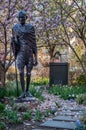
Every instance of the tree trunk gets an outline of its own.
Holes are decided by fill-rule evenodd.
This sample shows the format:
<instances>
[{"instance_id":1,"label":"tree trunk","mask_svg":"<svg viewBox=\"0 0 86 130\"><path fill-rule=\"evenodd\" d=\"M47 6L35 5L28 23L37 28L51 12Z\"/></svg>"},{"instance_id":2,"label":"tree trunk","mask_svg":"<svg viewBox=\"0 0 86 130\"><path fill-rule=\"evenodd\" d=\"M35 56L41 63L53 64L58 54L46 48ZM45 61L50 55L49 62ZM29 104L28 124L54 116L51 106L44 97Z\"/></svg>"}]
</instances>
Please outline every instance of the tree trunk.
<instances>
[{"instance_id":1,"label":"tree trunk","mask_svg":"<svg viewBox=\"0 0 86 130\"><path fill-rule=\"evenodd\" d=\"M6 81L6 74L3 70L3 75L2 82L2 86L5 87L6 83L5 85Z\"/></svg>"},{"instance_id":2,"label":"tree trunk","mask_svg":"<svg viewBox=\"0 0 86 130\"><path fill-rule=\"evenodd\" d=\"M4 70L2 63L0 61L0 78L1 86L4 87L5 87L6 75L6 74Z\"/></svg>"}]
</instances>

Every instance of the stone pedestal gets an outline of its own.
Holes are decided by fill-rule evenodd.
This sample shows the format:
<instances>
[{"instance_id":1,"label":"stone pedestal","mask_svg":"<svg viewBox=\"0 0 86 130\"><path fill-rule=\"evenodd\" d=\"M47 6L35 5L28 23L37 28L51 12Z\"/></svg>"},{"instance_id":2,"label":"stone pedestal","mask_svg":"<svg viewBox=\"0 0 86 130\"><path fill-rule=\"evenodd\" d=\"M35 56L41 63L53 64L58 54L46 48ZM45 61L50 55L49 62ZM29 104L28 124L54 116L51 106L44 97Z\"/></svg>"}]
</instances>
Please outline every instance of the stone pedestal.
<instances>
[{"instance_id":1,"label":"stone pedestal","mask_svg":"<svg viewBox=\"0 0 86 130\"><path fill-rule=\"evenodd\" d=\"M27 98L17 99L15 100L14 109L20 111L24 112L25 111L33 109L36 109L37 107L40 103L40 102L37 98L33 97L25 97Z\"/></svg>"},{"instance_id":2,"label":"stone pedestal","mask_svg":"<svg viewBox=\"0 0 86 130\"><path fill-rule=\"evenodd\" d=\"M16 99L15 102L18 103L29 102L33 102L34 100L34 102L38 100L39 99L37 99L34 97L25 97L27 98Z\"/></svg>"}]
</instances>

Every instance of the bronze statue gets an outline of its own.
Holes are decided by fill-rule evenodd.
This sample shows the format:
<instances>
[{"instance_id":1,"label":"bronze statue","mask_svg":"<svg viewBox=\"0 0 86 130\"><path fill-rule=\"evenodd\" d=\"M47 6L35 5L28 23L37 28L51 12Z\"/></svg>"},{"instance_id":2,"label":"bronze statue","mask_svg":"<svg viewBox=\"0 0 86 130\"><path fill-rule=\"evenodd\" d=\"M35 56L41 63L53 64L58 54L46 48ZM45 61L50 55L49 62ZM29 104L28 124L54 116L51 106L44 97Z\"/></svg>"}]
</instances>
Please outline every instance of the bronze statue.
<instances>
[{"instance_id":1,"label":"bronze statue","mask_svg":"<svg viewBox=\"0 0 86 130\"><path fill-rule=\"evenodd\" d=\"M18 19L19 23L15 24L12 29L12 41L11 43L13 52L17 62L17 66L19 71L20 76L20 80L22 91L23 92L19 97L19 99L25 98L26 96L31 97L32 97L32 96L29 90L30 79L31 75L31 71L33 67L33 65L37 66L37 47L36 43L35 32L34 27L30 24L26 23L27 16L25 11L24 10L20 10L22 11L19 11L18 15ZM26 87L25 89L24 73L24 69L26 66Z\"/></svg>"}]
</instances>

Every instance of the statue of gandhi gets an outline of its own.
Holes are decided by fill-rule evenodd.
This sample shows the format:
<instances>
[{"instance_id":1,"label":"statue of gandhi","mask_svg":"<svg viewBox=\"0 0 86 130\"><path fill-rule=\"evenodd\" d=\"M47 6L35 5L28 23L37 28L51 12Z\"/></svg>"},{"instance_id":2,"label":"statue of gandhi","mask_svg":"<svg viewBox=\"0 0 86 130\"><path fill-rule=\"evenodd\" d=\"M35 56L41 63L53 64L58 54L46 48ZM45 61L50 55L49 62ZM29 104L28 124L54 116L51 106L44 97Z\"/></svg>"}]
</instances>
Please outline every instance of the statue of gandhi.
<instances>
[{"instance_id":1,"label":"statue of gandhi","mask_svg":"<svg viewBox=\"0 0 86 130\"><path fill-rule=\"evenodd\" d=\"M22 11L19 11L18 15L18 19L19 23L15 24L12 29L12 40L11 42L13 53L15 57L17 63L18 71L19 69L20 81L22 90L22 94L17 98L21 99L27 97L25 96L31 97L32 97L32 96L29 90L30 79L31 75L31 71L33 67L33 65L36 66L37 64L37 47L36 43L35 32L34 27L30 24L26 23L27 15L26 17L26 12L24 10L20 10ZM26 66L26 87L25 89L24 74L24 69Z\"/></svg>"}]
</instances>

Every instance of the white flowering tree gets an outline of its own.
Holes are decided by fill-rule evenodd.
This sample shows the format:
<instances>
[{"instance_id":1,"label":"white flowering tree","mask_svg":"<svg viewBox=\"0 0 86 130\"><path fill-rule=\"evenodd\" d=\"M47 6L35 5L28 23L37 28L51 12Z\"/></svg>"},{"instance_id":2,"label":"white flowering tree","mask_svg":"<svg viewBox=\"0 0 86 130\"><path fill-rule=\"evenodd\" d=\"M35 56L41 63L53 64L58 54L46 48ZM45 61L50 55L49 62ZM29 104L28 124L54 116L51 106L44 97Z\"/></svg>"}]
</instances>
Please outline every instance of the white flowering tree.
<instances>
[{"instance_id":1,"label":"white flowering tree","mask_svg":"<svg viewBox=\"0 0 86 130\"><path fill-rule=\"evenodd\" d=\"M78 43L74 45L78 45L78 49L81 45L82 43L83 54L85 54L86 52L86 4L85 0L80 1L78 0L72 0L72 1L68 3L64 2L57 2L60 8L61 12L61 20L62 30L60 34L62 41L71 48L74 54L77 58L77 59L79 62L85 74L86 74L86 65L85 67L83 63L82 57L78 51L76 51L80 49L75 50L77 49L76 48L72 43L71 45L71 41L74 37L76 40L75 42L79 41L78 42Z\"/></svg>"},{"instance_id":2,"label":"white flowering tree","mask_svg":"<svg viewBox=\"0 0 86 130\"><path fill-rule=\"evenodd\" d=\"M57 9L56 2L52 0L44 0L41 2L42 1L37 1L33 2L36 4L34 4L35 8L35 14L36 16L34 17L33 24L34 24L37 31L36 33L37 35L37 44L38 42L39 46L43 47L44 45L48 50L48 54L49 52L50 59L52 59L54 55L58 45L61 45L59 46L63 45L58 38L59 34L58 36L60 29L59 31L60 27L60 17L61 17L59 13L59 9Z\"/></svg>"},{"instance_id":3,"label":"white flowering tree","mask_svg":"<svg viewBox=\"0 0 86 130\"><path fill-rule=\"evenodd\" d=\"M76 50L76 49L73 43L71 42L73 38L75 38L78 46L80 45L78 44L82 44L83 48L83 53L85 53L86 49L86 4L85 0L79 1L81 0L69 0L71 1L65 0L47 0L43 0L42 2L39 0L34 0L35 6L35 10L36 8L35 14L37 18L34 20L36 29L37 30L38 44L39 42L41 46L46 46L49 52L50 57L52 58L54 54L54 50L59 46L56 45L65 45L66 47L70 47L72 51L77 59L82 68L82 69L86 75L86 70L82 60L82 52L80 56L80 54L78 51L79 49ZM77 41L81 41L82 42L77 42Z\"/></svg>"}]
</instances>

